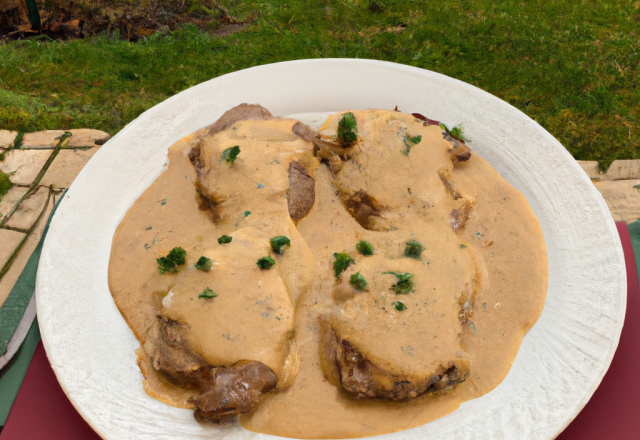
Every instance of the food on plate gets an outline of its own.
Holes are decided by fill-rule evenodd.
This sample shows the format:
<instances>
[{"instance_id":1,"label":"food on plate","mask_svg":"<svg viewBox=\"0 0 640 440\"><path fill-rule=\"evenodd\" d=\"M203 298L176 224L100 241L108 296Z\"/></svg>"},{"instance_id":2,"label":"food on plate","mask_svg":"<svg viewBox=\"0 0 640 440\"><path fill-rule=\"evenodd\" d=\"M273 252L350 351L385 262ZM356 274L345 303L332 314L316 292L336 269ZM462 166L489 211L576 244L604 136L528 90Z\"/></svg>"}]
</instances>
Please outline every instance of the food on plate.
<instances>
[{"instance_id":1,"label":"food on plate","mask_svg":"<svg viewBox=\"0 0 640 440\"><path fill-rule=\"evenodd\" d=\"M242 104L226 112L219 120L170 147L168 167L129 210L114 235L108 281L116 304L142 346L137 352L147 394L172 406L194 409L195 419L204 424L239 420L249 430L288 437L311 438L359 437L397 431L424 424L455 410L462 402L479 397L497 386L507 373L523 337L542 312L547 286L546 252L540 227L526 199L468 146L459 132L420 115L383 110L344 111L330 116L317 131L295 119L275 117L259 105Z\"/></svg>"}]
</instances>

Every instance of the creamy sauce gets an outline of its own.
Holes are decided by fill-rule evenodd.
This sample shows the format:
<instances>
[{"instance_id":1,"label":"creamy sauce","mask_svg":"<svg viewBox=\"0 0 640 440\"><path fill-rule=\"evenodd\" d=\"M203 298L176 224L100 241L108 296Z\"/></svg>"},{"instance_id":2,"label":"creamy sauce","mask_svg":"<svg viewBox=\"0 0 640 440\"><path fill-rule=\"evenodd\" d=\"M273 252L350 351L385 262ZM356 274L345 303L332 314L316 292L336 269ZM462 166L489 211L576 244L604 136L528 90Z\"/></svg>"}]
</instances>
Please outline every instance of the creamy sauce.
<instances>
[{"instance_id":1,"label":"creamy sauce","mask_svg":"<svg viewBox=\"0 0 640 440\"><path fill-rule=\"evenodd\" d=\"M333 172L313 158L311 144L290 133L295 120L241 121L210 139L205 162L216 167L206 184L225 201L224 215L219 224L213 224L210 213L199 209L195 189L197 175L187 155L202 133L197 133L177 143L169 151L169 167L130 209L115 233L109 272L110 289L121 312L143 345L157 313L190 325L190 343L213 365L227 365L241 359L258 360L269 366L278 376L278 390L267 395L255 410L239 419L248 430L289 437L310 438L362 437L403 430L423 424L454 411L462 402L484 395L504 380L523 337L542 312L547 286L547 254L539 225L524 197L474 152L469 161L453 166L448 151L452 144L444 140L438 126L425 126L410 115L384 111L355 112L361 141L354 147L352 159ZM450 391L402 402L356 401L341 390L322 359L322 333L329 324L342 337L354 341L370 361L392 373L416 378L433 372L440 363L454 362L470 367L470 377ZM302 161L315 179L315 202L309 214L294 225L289 218L284 193L288 189L287 168L291 160ZM171 405L188 408L191 393L168 384L156 373L142 348L137 352L147 394ZM365 188L384 209L374 228L364 229L345 208L336 188L342 193ZM187 265L176 275L159 275L156 260L178 245L187 251ZM282 256L274 255L277 270L259 270L254 261L269 254L268 238L283 234L293 241ZM388 271L413 273L416 288L409 295L397 295L389 288L396 280ZM464 202L471 206L464 230L454 233L448 215ZM332 268L334 252L347 251L356 261L336 280ZM224 149L239 144L243 152L233 167L218 165L215 160ZM417 240L425 247L420 260L402 257L406 241ZM357 271L369 282L364 292L355 291L347 281ZM215 261L212 272L197 271L192 266L202 254ZM354 248L359 239L369 241L375 249L374 256L361 256ZM456 200L444 186L438 171L446 169L449 183L462 198ZM405 135L423 137L405 156ZM206 286L219 293L218 297L204 300L197 297ZM338 117L325 123L323 134L334 134ZM234 237L230 244L219 245L216 239L225 234ZM390 303L401 301L407 310L397 311ZM468 305L463 325L460 319L462 303Z\"/></svg>"}]
</instances>

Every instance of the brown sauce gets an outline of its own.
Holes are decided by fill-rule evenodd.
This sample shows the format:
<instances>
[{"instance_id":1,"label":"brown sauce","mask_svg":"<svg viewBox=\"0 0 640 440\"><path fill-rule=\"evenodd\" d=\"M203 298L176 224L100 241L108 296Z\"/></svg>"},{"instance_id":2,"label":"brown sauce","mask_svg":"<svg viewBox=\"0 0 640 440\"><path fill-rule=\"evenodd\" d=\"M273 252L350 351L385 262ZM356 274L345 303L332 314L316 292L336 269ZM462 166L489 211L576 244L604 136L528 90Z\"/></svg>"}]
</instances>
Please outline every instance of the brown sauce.
<instances>
[{"instance_id":1,"label":"brown sauce","mask_svg":"<svg viewBox=\"0 0 640 440\"><path fill-rule=\"evenodd\" d=\"M225 218L216 225L208 211L200 209L195 191L197 176L188 154L201 132L184 139L169 149L169 167L130 209L114 235L108 280L116 304L142 345L158 311L191 327L190 342L213 365L227 365L241 359L258 360L269 366L278 376L278 390L266 395L255 411L241 416L241 424L252 431L297 438L344 438L376 435L420 426L455 410L462 402L482 396L497 386L506 376L524 336L542 312L547 286L546 250L539 225L525 198L474 152L466 163L453 165L448 152L450 145L437 126L425 126L410 115L383 111L355 111L362 142L358 161L345 161L334 182L335 171L315 160L307 142L290 133L295 120L242 121L216 136L221 149L240 142L244 163L211 183L223 194L234 194ZM321 358L323 326L329 325L351 340L378 365L399 374L418 377L433 371L435 360L450 360L470 365L470 375L465 381L444 393L422 396L406 402L357 401L342 391ZM291 160L301 160L314 170L315 201L309 213L295 225L288 217L284 193L288 187L285 170ZM156 373L143 349L137 352L147 394L173 406L189 408L192 392L173 386ZM366 188L382 212L365 229L339 196L354 188ZM268 238L279 234L291 237L292 245L275 264L278 270L264 271L244 263L268 254ZM176 275L159 275L156 260L178 245L187 250L187 265ZM416 288L408 295L397 295L388 288L395 279L388 271L413 273ZM332 266L335 252L347 251L355 260L337 283ZM449 213L469 204L468 220L458 233L453 230ZM419 260L401 257L407 240L416 240L425 248ZM354 292L346 281L357 271L369 281L366 292ZM202 254L215 261L210 273L193 270L193 265ZM354 251L358 240L370 241L376 252L367 258ZM404 133L422 138L407 155L401 154ZM197 299L204 286L220 293L214 300ZM337 117L326 122L324 134L335 134ZM233 246L218 244L217 239L222 235L233 235ZM401 301L407 309L396 311L391 303ZM461 303L469 304L461 323ZM443 168L450 188L443 185Z\"/></svg>"}]
</instances>

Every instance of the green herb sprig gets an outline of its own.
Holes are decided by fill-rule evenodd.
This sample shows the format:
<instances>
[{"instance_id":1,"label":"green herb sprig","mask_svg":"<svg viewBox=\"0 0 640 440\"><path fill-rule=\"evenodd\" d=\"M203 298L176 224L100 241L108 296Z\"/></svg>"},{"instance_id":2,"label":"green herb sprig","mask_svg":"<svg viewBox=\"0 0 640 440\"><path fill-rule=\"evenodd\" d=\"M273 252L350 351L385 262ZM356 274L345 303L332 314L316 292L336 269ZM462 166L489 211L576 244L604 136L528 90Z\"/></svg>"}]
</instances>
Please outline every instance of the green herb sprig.
<instances>
[{"instance_id":1,"label":"green herb sprig","mask_svg":"<svg viewBox=\"0 0 640 440\"><path fill-rule=\"evenodd\" d=\"M404 303L399 301L394 301L390 303L394 308L394 309L398 311L402 311L406 310L406 307Z\"/></svg>"},{"instance_id":2,"label":"green herb sprig","mask_svg":"<svg viewBox=\"0 0 640 440\"><path fill-rule=\"evenodd\" d=\"M342 272L344 272L349 266L355 262L347 253L344 252L340 253L334 253L333 255L335 259L333 266L335 277L339 278Z\"/></svg>"},{"instance_id":3,"label":"green herb sprig","mask_svg":"<svg viewBox=\"0 0 640 440\"><path fill-rule=\"evenodd\" d=\"M177 273L178 269L177 266L184 265L186 261L186 252L183 248L179 247L174 247L169 253L166 257L161 257L157 259L158 269L161 274L170 273Z\"/></svg>"},{"instance_id":4,"label":"green herb sprig","mask_svg":"<svg viewBox=\"0 0 640 440\"><path fill-rule=\"evenodd\" d=\"M280 254L284 253L283 246L290 246L290 239L285 236L278 236L270 239L270 243L271 247L275 253Z\"/></svg>"},{"instance_id":5,"label":"green herb sprig","mask_svg":"<svg viewBox=\"0 0 640 440\"><path fill-rule=\"evenodd\" d=\"M198 295L198 298L202 298L207 299L214 298L218 296L218 294L211 289L207 287L208 288L205 288L203 292Z\"/></svg>"},{"instance_id":6,"label":"green herb sprig","mask_svg":"<svg viewBox=\"0 0 640 440\"><path fill-rule=\"evenodd\" d=\"M202 271L209 271L212 269L213 263L211 259L205 256L201 256L195 265L195 268Z\"/></svg>"},{"instance_id":7,"label":"green herb sprig","mask_svg":"<svg viewBox=\"0 0 640 440\"><path fill-rule=\"evenodd\" d=\"M358 290L363 291L365 290L367 286L367 282L365 278L359 273L361 272L357 272L350 277L350 284L355 288Z\"/></svg>"},{"instance_id":8,"label":"green herb sprig","mask_svg":"<svg viewBox=\"0 0 640 440\"><path fill-rule=\"evenodd\" d=\"M352 112L348 112L343 115L338 124L337 134L338 140L340 144L343 148L350 148L357 139L357 135L358 131L356 118Z\"/></svg>"},{"instance_id":9,"label":"green herb sprig","mask_svg":"<svg viewBox=\"0 0 640 440\"><path fill-rule=\"evenodd\" d=\"M274 265L275 265L275 261L269 256L267 256L259 259L256 263L260 269L264 270L268 270L269 269Z\"/></svg>"},{"instance_id":10,"label":"green herb sprig","mask_svg":"<svg viewBox=\"0 0 640 440\"><path fill-rule=\"evenodd\" d=\"M231 164L236 160L241 151L239 146L233 146L235 147L231 147L224 150L221 156L221 161L225 161L226 163Z\"/></svg>"},{"instance_id":11,"label":"green herb sprig","mask_svg":"<svg viewBox=\"0 0 640 440\"><path fill-rule=\"evenodd\" d=\"M412 147L420 143L422 139L422 135L417 135L413 137L412 137L407 134L405 134L404 141L405 146L405 150L401 152L406 156L408 156L410 151Z\"/></svg>"},{"instance_id":12,"label":"green herb sprig","mask_svg":"<svg viewBox=\"0 0 640 440\"><path fill-rule=\"evenodd\" d=\"M224 235L218 238L218 243L221 244L226 244L231 242L233 238L233 237L226 235Z\"/></svg>"},{"instance_id":13,"label":"green herb sprig","mask_svg":"<svg viewBox=\"0 0 640 440\"><path fill-rule=\"evenodd\" d=\"M407 294L411 292L414 287L413 274L409 273L398 273L389 271L387 272L383 272L383 274L391 274L395 276L397 280L397 282L391 286L390 290L393 290L397 295L402 294Z\"/></svg>"},{"instance_id":14,"label":"green herb sprig","mask_svg":"<svg viewBox=\"0 0 640 440\"><path fill-rule=\"evenodd\" d=\"M464 142L468 142L470 140L465 137L464 132L464 131L461 124L457 125L450 129L443 123L440 123L439 125L441 129L442 129L448 133L454 138L460 141Z\"/></svg>"},{"instance_id":15,"label":"green herb sprig","mask_svg":"<svg viewBox=\"0 0 640 440\"><path fill-rule=\"evenodd\" d=\"M421 254L424 249L422 245L417 241L415 240L411 240L406 243L404 253L404 257L413 258L419 260L421 259Z\"/></svg>"},{"instance_id":16,"label":"green herb sprig","mask_svg":"<svg viewBox=\"0 0 640 440\"><path fill-rule=\"evenodd\" d=\"M369 256L373 255L374 250L372 245L368 242L364 240L360 240L357 244L356 247L357 251L361 254L365 256Z\"/></svg>"}]
</instances>

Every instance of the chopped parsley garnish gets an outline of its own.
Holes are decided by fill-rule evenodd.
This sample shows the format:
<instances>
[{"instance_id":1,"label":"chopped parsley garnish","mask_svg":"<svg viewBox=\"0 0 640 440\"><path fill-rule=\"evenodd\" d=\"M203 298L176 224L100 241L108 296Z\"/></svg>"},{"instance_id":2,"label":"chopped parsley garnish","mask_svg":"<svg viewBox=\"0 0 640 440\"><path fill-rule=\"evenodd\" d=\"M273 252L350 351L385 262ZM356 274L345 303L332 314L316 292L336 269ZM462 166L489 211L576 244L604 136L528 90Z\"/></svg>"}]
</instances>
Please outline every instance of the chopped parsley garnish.
<instances>
[{"instance_id":1,"label":"chopped parsley garnish","mask_svg":"<svg viewBox=\"0 0 640 440\"><path fill-rule=\"evenodd\" d=\"M283 252L282 246L290 246L290 239L285 236L278 236L270 239L270 243L272 248L274 252L278 254L282 254Z\"/></svg>"},{"instance_id":2,"label":"chopped parsley garnish","mask_svg":"<svg viewBox=\"0 0 640 440\"><path fill-rule=\"evenodd\" d=\"M357 251L361 254L367 256L373 255L373 247L369 242L362 240L361 240L357 243L356 247Z\"/></svg>"},{"instance_id":3,"label":"chopped parsley garnish","mask_svg":"<svg viewBox=\"0 0 640 440\"><path fill-rule=\"evenodd\" d=\"M451 136L458 140L462 141L466 140L464 136L462 127L460 126L454 126L451 130L450 132Z\"/></svg>"},{"instance_id":4,"label":"chopped parsley garnish","mask_svg":"<svg viewBox=\"0 0 640 440\"><path fill-rule=\"evenodd\" d=\"M463 244L460 244L459 248L460 246L460 250L461 248L462 250L466 249L467 246Z\"/></svg>"},{"instance_id":5,"label":"chopped parsley garnish","mask_svg":"<svg viewBox=\"0 0 640 440\"><path fill-rule=\"evenodd\" d=\"M260 269L266 270L271 268L275 263L275 261L269 256L265 256L267 257L260 258L256 263Z\"/></svg>"},{"instance_id":6,"label":"chopped parsley garnish","mask_svg":"<svg viewBox=\"0 0 640 440\"><path fill-rule=\"evenodd\" d=\"M366 289L367 283L366 279L359 273L361 272L357 272L350 277L350 284L355 288L358 290L363 291Z\"/></svg>"},{"instance_id":7,"label":"chopped parsley garnish","mask_svg":"<svg viewBox=\"0 0 640 440\"><path fill-rule=\"evenodd\" d=\"M333 255L335 259L333 266L335 277L339 278L342 272L344 272L349 266L355 262L347 253L344 252L340 253L334 253Z\"/></svg>"},{"instance_id":8,"label":"chopped parsley garnish","mask_svg":"<svg viewBox=\"0 0 640 440\"><path fill-rule=\"evenodd\" d=\"M404 303L399 301L394 301L390 303L394 308L394 309L398 311L402 311L406 310L406 307Z\"/></svg>"},{"instance_id":9,"label":"chopped parsley garnish","mask_svg":"<svg viewBox=\"0 0 640 440\"><path fill-rule=\"evenodd\" d=\"M406 149L401 153L407 156L408 156L412 146L416 145L421 142L422 138L421 135L419 135L412 137L407 134L405 134L404 141L405 147Z\"/></svg>"},{"instance_id":10,"label":"chopped parsley garnish","mask_svg":"<svg viewBox=\"0 0 640 440\"><path fill-rule=\"evenodd\" d=\"M232 237L227 235L224 235L218 238L218 243L221 244L226 244L231 242L233 238Z\"/></svg>"},{"instance_id":11,"label":"chopped parsley garnish","mask_svg":"<svg viewBox=\"0 0 640 440\"><path fill-rule=\"evenodd\" d=\"M409 240L406 244L404 252L405 257L413 258L419 260L423 251L423 247L420 243L415 240Z\"/></svg>"},{"instance_id":12,"label":"chopped parsley garnish","mask_svg":"<svg viewBox=\"0 0 640 440\"><path fill-rule=\"evenodd\" d=\"M439 125L441 129L442 129L448 133L454 138L458 140L464 142L469 140L465 138L462 126L460 125L455 126L451 129L448 128L444 123L440 123Z\"/></svg>"},{"instance_id":13,"label":"chopped parsley garnish","mask_svg":"<svg viewBox=\"0 0 640 440\"><path fill-rule=\"evenodd\" d=\"M218 294L211 289L207 287L208 288L205 288L203 292L198 295L198 298L203 298L207 299L214 298L218 296Z\"/></svg>"},{"instance_id":14,"label":"chopped parsley garnish","mask_svg":"<svg viewBox=\"0 0 640 440\"><path fill-rule=\"evenodd\" d=\"M390 272L383 272L383 274L392 274L397 278L397 282L391 286L390 290L393 290L397 294L407 294L411 292L414 287L414 283L412 279L413 274L409 273L399 273L388 271Z\"/></svg>"},{"instance_id":15,"label":"chopped parsley garnish","mask_svg":"<svg viewBox=\"0 0 640 440\"><path fill-rule=\"evenodd\" d=\"M220 160L230 164L234 162L237 158L240 153L240 148L239 146L235 146L225 149L223 152Z\"/></svg>"},{"instance_id":16,"label":"chopped parsley garnish","mask_svg":"<svg viewBox=\"0 0 640 440\"><path fill-rule=\"evenodd\" d=\"M243 215L244 215L245 218L249 216L251 213L251 212L247 210L248 211L245 211Z\"/></svg>"},{"instance_id":17,"label":"chopped parsley garnish","mask_svg":"<svg viewBox=\"0 0 640 440\"><path fill-rule=\"evenodd\" d=\"M195 265L196 268L202 271L210 271L212 268L213 263L211 259L205 256L201 256Z\"/></svg>"},{"instance_id":18,"label":"chopped parsley garnish","mask_svg":"<svg viewBox=\"0 0 640 440\"><path fill-rule=\"evenodd\" d=\"M153 230L152 229L151 225L150 227L145 228L145 231Z\"/></svg>"},{"instance_id":19,"label":"chopped parsley garnish","mask_svg":"<svg viewBox=\"0 0 640 440\"><path fill-rule=\"evenodd\" d=\"M355 117L353 113L349 112L344 114L338 124L337 134L338 140L341 146L345 148L351 147L357 138L357 122Z\"/></svg>"},{"instance_id":20,"label":"chopped parsley garnish","mask_svg":"<svg viewBox=\"0 0 640 440\"><path fill-rule=\"evenodd\" d=\"M183 248L179 247L174 247L169 253L166 257L161 257L157 259L158 267L161 274L170 273L177 273L177 266L185 264L186 260L186 252Z\"/></svg>"}]
</instances>

